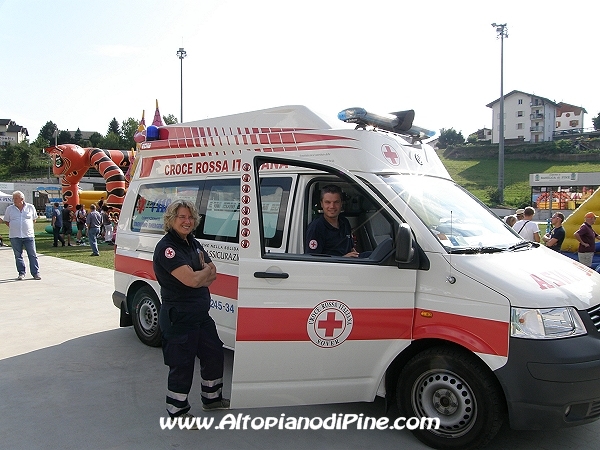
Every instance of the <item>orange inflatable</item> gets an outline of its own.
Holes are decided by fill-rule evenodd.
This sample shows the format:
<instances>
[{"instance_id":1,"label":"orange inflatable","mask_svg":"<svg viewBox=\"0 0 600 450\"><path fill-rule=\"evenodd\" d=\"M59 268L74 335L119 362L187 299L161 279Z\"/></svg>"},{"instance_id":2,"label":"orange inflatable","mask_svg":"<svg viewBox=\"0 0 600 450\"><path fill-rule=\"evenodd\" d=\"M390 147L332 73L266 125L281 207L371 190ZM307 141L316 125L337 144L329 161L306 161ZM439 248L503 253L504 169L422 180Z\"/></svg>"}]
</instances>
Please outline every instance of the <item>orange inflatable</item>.
<instances>
[{"instance_id":1,"label":"orange inflatable","mask_svg":"<svg viewBox=\"0 0 600 450\"><path fill-rule=\"evenodd\" d=\"M46 148L45 152L53 157L53 174L61 178L63 202L74 206L80 202L79 182L89 168L94 167L102 175L106 182L106 194L105 203L114 209L120 210L124 199L127 183L122 168L128 169L133 159L133 152L124 150L110 150L95 148L83 148L74 144L63 144Z\"/></svg>"}]
</instances>

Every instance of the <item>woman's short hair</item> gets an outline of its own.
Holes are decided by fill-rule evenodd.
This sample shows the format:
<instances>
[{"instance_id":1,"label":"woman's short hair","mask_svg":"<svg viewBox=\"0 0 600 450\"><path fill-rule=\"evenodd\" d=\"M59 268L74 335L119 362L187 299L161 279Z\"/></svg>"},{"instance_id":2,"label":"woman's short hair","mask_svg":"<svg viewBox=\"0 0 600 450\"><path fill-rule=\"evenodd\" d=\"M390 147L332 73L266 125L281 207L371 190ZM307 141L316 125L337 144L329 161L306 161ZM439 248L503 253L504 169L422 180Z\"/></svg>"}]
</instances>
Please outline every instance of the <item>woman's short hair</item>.
<instances>
[{"instance_id":1,"label":"woman's short hair","mask_svg":"<svg viewBox=\"0 0 600 450\"><path fill-rule=\"evenodd\" d=\"M198 226L200 217L197 209L194 203L190 201L186 200L179 199L172 202L167 208L163 218L164 224L163 229L167 232L171 230L180 208L187 208L190 212L193 218L194 222L194 226Z\"/></svg>"}]
</instances>

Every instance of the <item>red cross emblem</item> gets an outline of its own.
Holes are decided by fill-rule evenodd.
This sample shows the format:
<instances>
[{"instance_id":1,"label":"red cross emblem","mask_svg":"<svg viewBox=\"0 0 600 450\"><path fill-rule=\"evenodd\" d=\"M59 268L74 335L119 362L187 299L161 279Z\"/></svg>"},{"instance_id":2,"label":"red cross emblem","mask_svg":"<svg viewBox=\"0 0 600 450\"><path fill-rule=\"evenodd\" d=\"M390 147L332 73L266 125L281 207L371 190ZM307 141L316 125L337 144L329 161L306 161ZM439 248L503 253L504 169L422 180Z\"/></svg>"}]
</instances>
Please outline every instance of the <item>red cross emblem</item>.
<instances>
[{"instance_id":1,"label":"red cross emblem","mask_svg":"<svg viewBox=\"0 0 600 450\"><path fill-rule=\"evenodd\" d=\"M171 247L167 247L169 248L165 249L165 253L164 253L166 258L171 259L175 256L175 251Z\"/></svg>"},{"instance_id":2,"label":"red cross emblem","mask_svg":"<svg viewBox=\"0 0 600 450\"><path fill-rule=\"evenodd\" d=\"M390 164L395 166L399 164L399 157L395 149L389 145L385 143L382 147L382 151L383 155Z\"/></svg>"},{"instance_id":3,"label":"red cross emblem","mask_svg":"<svg viewBox=\"0 0 600 450\"><path fill-rule=\"evenodd\" d=\"M336 320L336 311L331 311L326 313L326 320L319 320L318 322L317 329L321 329L325 330L325 337L333 337L335 329L341 329L343 326L343 320Z\"/></svg>"},{"instance_id":4,"label":"red cross emblem","mask_svg":"<svg viewBox=\"0 0 600 450\"><path fill-rule=\"evenodd\" d=\"M325 300L316 306L309 315L307 322L307 332L310 339L317 346L323 348L332 348L341 344L347 339L351 332L353 327L353 317L350 308L342 302L338 300Z\"/></svg>"}]
</instances>

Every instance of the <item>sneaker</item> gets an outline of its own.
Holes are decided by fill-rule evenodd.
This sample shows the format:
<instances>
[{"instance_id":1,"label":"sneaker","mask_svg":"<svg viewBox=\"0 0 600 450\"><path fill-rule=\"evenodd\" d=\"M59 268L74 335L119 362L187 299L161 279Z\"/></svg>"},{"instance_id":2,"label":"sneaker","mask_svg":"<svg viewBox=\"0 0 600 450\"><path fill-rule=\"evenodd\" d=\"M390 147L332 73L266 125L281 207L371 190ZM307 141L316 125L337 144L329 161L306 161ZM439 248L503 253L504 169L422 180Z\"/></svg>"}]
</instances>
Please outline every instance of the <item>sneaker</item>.
<instances>
[{"instance_id":1,"label":"sneaker","mask_svg":"<svg viewBox=\"0 0 600 450\"><path fill-rule=\"evenodd\" d=\"M36 280L41 280L41 278L40 274L37 274L32 277Z\"/></svg>"},{"instance_id":2,"label":"sneaker","mask_svg":"<svg viewBox=\"0 0 600 450\"><path fill-rule=\"evenodd\" d=\"M25 279L25 275L23 274L19 274L17 278L18 281L24 280Z\"/></svg>"},{"instance_id":3,"label":"sneaker","mask_svg":"<svg viewBox=\"0 0 600 450\"><path fill-rule=\"evenodd\" d=\"M100 256L100 255L96 253L93 253L89 256Z\"/></svg>"},{"instance_id":4,"label":"sneaker","mask_svg":"<svg viewBox=\"0 0 600 450\"><path fill-rule=\"evenodd\" d=\"M214 402L206 404L202 403L202 409L205 411L221 410L230 408L230 400L228 399L222 398L221 400Z\"/></svg>"}]
</instances>

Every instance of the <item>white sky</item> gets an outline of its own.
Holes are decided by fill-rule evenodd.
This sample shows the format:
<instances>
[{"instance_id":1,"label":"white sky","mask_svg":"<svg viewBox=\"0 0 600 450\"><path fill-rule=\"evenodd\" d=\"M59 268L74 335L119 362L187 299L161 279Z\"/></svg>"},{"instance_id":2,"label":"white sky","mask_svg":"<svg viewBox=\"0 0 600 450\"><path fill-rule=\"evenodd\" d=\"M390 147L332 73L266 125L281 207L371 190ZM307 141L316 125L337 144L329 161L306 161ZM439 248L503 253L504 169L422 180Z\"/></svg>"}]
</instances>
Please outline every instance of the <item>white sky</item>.
<instances>
[{"instance_id":1,"label":"white sky","mask_svg":"<svg viewBox=\"0 0 600 450\"><path fill-rule=\"evenodd\" d=\"M188 121L289 104L303 104L324 116L332 126L345 126L335 118L340 110L357 105L375 113L416 109L415 124L429 129L453 128L466 136L482 127L491 127L491 109L484 106L500 97L500 42L491 23L508 23L509 38L504 40L504 93L518 90L586 107L585 127L593 126L591 121L600 111L598 44L599 0L568 2L517 0L492 1L402 0L304 0L293 2L282 0L0 0L0 38L2 63L0 67L0 118L11 119L28 129L32 142L49 119L62 129L106 132L111 119L141 118L142 110L146 111L146 124L151 124L157 98L162 115L172 114L180 118L180 61L175 54L182 45L188 54L183 61L183 119Z\"/></svg>"}]
</instances>

